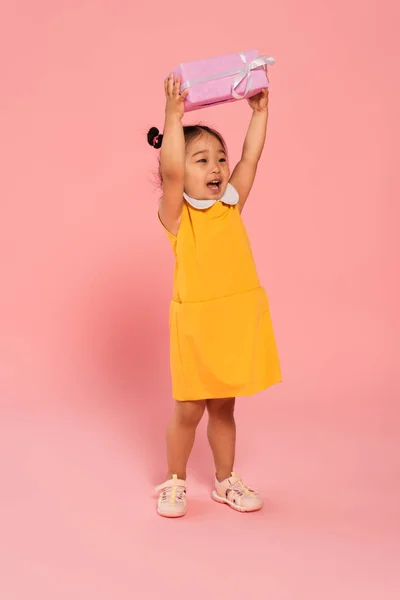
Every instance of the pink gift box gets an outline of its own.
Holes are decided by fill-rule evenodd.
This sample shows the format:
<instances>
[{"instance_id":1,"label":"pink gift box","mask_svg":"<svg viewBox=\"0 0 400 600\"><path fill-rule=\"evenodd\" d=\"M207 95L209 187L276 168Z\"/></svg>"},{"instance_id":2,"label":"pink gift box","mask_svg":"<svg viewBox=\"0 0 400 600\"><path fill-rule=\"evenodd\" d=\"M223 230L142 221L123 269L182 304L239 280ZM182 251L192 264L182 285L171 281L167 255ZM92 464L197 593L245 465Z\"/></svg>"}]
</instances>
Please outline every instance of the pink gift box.
<instances>
[{"instance_id":1,"label":"pink gift box","mask_svg":"<svg viewBox=\"0 0 400 600\"><path fill-rule=\"evenodd\" d=\"M182 77L181 93L188 88L189 92L185 102L185 111L187 112L217 104L229 102L251 97L255 95L268 86L266 66L274 64L274 58L266 56L260 56L256 49L244 52L189 62L182 63L173 71L174 75Z\"/></svg>"}]
</instances>

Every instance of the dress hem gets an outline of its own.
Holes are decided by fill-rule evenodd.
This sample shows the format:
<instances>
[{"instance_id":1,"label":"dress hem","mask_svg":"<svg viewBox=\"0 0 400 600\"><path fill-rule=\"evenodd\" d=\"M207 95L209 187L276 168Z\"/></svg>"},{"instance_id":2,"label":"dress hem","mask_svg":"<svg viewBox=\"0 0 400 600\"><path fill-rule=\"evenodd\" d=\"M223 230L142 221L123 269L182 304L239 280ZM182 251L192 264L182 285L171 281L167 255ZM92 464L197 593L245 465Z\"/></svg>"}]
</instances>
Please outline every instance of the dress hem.
<instances>
[{"instance_id":1,"label":"dress hem","mask_svg":"<svg viewBox=\"0 0 400 600\"><path fill-rule=\"evenodd\" d=\"M237 390L236 394L232 393L232 391L224 394L220 393L216 394L210 394L206 396L199 397L185 398L179 398L173 395L173 399L178 402L188 402L210 400L215 399L234 398L247 397L254 396L261 392L266 390L275 385L282 383L282 377L251 391L243 391Z\"/></svg>"}]
</instances>

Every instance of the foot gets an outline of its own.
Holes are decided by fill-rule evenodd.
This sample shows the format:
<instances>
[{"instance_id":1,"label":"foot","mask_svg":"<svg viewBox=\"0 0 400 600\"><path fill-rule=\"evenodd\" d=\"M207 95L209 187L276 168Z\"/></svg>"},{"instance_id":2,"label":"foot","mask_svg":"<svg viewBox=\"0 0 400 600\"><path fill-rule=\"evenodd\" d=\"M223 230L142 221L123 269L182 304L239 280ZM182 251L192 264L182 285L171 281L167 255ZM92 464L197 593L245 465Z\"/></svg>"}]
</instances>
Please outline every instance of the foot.
<instances>
[{"instance_id":1,"label":"foot","mask_svg":"<svg viewBox=\"0 0 400 600\"><path fill-rule=\"evenodd\" d=\"M216 502L223 503L240 512L251 512L259 510L263 507L263 501L259 493L246 487L242 481L241 477L232 472L231 477L220 482L216 479L215 482L215 488L212 493L212 497Z\"/></svg>"},{"instance_id":2,"label":"foot","mask_svg":"<svg viewBox=\"0 0 400 600\"><path fill-rule=\"evenodd\" d=\"M164 517L172 518L183 517L186 513L186 482L177 478L177 475L173 475L171 479L164 482L156 488L156 492L160 492L158 500L158 514Z\"/></svg>"}]
</instances>

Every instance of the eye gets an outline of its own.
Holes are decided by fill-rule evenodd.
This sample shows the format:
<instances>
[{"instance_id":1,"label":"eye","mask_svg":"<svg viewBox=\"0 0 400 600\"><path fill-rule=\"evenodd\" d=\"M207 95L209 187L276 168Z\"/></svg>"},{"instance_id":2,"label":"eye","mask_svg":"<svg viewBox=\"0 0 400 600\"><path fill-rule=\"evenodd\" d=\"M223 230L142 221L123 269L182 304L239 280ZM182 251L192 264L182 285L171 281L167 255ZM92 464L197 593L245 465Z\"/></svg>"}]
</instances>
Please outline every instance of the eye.
<instances>
[{"instance_id":1,"label":"eye","mask_svg":"<svg viewBox=\"0 0 400 600\"><path fill-rule=\"evenodd\" d=\"M219 162L226 162L226 159L225 158L221 158Z\"/></svg>"},{"instance_id":2,"label":"eye","mask_svg":"<svg viewBox=\"0 0 400 600\"><path fill-rule=\"evenodd\" d=\"M197 162L199 163L204 162L205 164L206 161L207 160L203 158L203 159L198 160Z\"/></svg>"}]
</instances>

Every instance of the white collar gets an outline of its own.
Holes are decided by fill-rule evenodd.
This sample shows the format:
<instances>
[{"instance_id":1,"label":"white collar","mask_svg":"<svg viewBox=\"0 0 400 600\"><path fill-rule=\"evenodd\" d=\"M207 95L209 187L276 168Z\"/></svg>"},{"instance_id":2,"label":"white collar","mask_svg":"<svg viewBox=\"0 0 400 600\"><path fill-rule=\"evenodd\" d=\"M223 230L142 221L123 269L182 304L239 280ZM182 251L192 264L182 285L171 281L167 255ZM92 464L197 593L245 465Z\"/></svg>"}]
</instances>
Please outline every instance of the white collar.
<instances>
[{"instance_id":1,"label":"white collar","mask_svg":"<svg viewBox=\"0 0 400 600\"><path fill-rule=\"evenodd\" d=\"M239 195L235 188L229 183L221 199L212 200L203 200L195 199L189 196L185 192L183 195L186 201L193 207L198 209L203 210L207 209L214 205L216 202L220 201L228 205L236 205L239 200Z\"/></svg>"}]
</instances>

